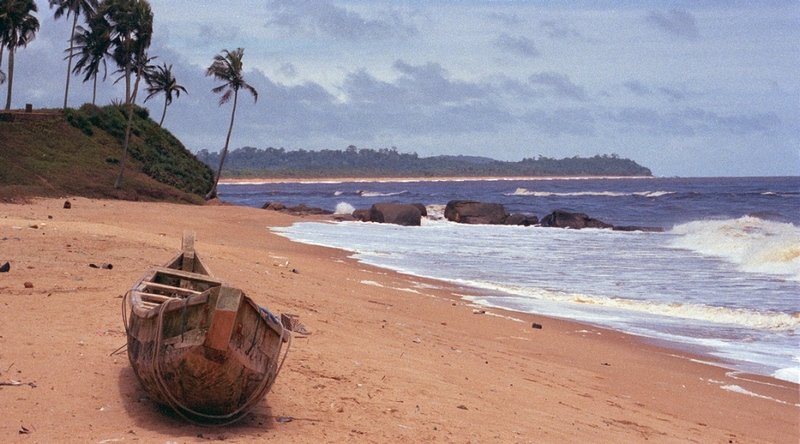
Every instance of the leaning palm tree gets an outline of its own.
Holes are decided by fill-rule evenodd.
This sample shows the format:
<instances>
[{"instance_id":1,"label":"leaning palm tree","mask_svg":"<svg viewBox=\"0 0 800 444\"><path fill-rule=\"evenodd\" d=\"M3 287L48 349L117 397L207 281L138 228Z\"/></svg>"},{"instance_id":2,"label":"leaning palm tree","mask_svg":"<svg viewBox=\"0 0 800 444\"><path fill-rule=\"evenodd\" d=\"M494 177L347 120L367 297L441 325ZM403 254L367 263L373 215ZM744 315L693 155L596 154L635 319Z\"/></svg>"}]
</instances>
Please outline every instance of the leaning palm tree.
<instances>
[{"instance_id":1,"label":"leaning palm tree","mask_svg":"<svg viewBox=\"0 0 800 444\"><path fill-rule=\"evenodd\" d=\"M164 93L165 97L165 101L159 125L161 127L164 120L167 108L172 102L174 93L177 99L182 92L188 94L184 86L178 84L172 72L172 66L165 63L151 71L146 78L148 85L147 92L150 94L145 98L145 102L159 93Z\"/></svg>"},{"instance_id":2,"label":"leaning palm tree","mask_svg":"<svg viewBox=\"0 0 800 444\"><path fill-rule=\"evenodd\" d=\"M103 20L91 19L87 28L78 25L75 36L75 48L78 50L71 56L77 58L73 71L74 74L85 73L83 81L86 82L93 79L92 105L96 104L97 79L102 67L103 73L103 81L105 81L107 74L106 56L110 56L111 41L110 36L110 30L106 27L107 23Z\"/></svg>"},{"instance_id":3,"label":"leaning palm tree","mask_svg":"<svg viewBox=\"0 0 800 444\"><path fill-rule=\"evenodd\" d=\"M0 40L7 50L8 54L8 66L7 81L8 85L5 109L10 110L12 96L14 73L14 61L17 48L24 47L33 40L39 28L39 20L32 14L39 11L34 0L4 0L0 5Z\"/></svg>"},{"instance_id":4,"label":"leaning palm tree","mask_svg":"<svg viewBox=\"0 0 800 444\"><path fill-rule=\"evenodd\" d=\"M0 5L0 72L2 72L3 57L5 46L4 30L9 27L8 20L8 16L7 5L3 4L5 5ZM5 81L5 73L3 73L3 81Z\"/></svg>"},{"instance_id":5,"label":"leaning palm tree","mask_svg":"<svg viewBox=\"0 0 800 444\"><path fill-rule=\"evenodd\" d=\"M258 94L254 87L248 84L243 77L243 66L242 61L244 48L238 48L233 51L223 50L221 54L216 55L213 62L206 71L206 76L212 76L216 79L224 82L223 84L212 89L212 92L219 93L224 92L219 101L220 106L228 102L233 96L233 104L227 136L217 172L212 189L206 194L206 199L211 199L217 196L217 187L226 156L227 156L231 134L233 128L239 90L244 89L250 92L254 98L254 102L257 101Z\"/></svg>"},{"instance_id":6,"label":"leaning palm tree","mask_svg":"<svg viewBox=\"0 0 800 444\"><path fill-rule=\"evenodd\" d=\"M54 16L56 20L65 15L68 19L71 14L73 19L70 37L70 41L67 72L63 107L66 109L68 104L68 100L70 80L72 73L72 67L71 67L78 23L78 18L82 13L88 19L93 15L98 5L96 0L49 0L50 8L57 7Z\"/></svg>"}]
</instances>

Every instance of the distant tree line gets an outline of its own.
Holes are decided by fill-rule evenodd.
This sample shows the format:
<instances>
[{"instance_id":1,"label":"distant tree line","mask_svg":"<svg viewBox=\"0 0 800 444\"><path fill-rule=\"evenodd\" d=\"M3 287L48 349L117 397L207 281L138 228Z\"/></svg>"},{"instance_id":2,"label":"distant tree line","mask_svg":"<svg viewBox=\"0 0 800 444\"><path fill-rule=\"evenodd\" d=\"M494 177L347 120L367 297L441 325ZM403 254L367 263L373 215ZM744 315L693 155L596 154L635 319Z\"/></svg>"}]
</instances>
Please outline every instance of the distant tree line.
<instances>
[{"instance_id":1,"label":"distant tree line","mask_svg":"<svg viewBox=\"0 0 800 444\"><path fill-rule=\"evenodd\" d=\"M237 177L272 177L281 178L304 177L314 178L333 177L433 177L456 176L477 177L530 176L651 176L651 171L631 160L622 158L615 154L557 159L540 156L536 158L527 158L517 162L502 161L476 156L444 156L422 157L415 153L399 153L395 147L377 149L360 149L350 144L345 150L296 150L288 151L283 148L270 148L261 149L250 147L239 148L228 152L223 175ZM198 159L210 166L219 165L220 153L201 150L197 155Z\"/></svg>"}]
</instances>

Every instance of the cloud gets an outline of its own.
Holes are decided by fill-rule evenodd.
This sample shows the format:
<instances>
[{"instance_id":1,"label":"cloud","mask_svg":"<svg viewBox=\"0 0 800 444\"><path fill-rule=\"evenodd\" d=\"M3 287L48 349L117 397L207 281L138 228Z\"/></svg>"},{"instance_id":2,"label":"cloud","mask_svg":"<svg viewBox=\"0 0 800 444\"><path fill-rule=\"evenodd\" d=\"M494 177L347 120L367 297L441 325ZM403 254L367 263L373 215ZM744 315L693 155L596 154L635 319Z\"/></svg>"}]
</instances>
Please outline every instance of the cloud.
<instances>
[{"instance_id":1,"label":"cloud","mask_svg":"<svg viewBox=\"0 0 800 444\"><path fill-rule=\"evenodd\" d=\"M297 76L297 70L294 64L290 63L284 63L279 67L278 72L281 74L289 78L293 78Z\"/></svg>"},{"instance_id":2,"label":"cloud","mask_svg":"<svg viewBox=\"0 0 800 444\"><path fill-rule=\"evenodd\" d=\"M700 36L694 16L686 11L678 9L673 9L665 13L656 11L651 11L646 18L647 22L654 25L660 30L664 31L674 36L682 37L691 40L696 40Z\"/></svg>"},{"instance_id":3,"label":"cloud","mask_svg":"<svg viewBox=\"0 0 800 444\"><path fill-rule=\"evenodd\" d=\"M690 94L683 89L679 89L666 87L659 87L658 91L669 99L673 101L679 101L685 99Z\"/></svg>"},{"instance_id":4,"label":"cloud","mask_svg":"<svg viewBox=\"0 0 800 444\"><path fill-rule=\"evenodd\" d=\"M524 22L517 14L513 14L498 12L491 12L486 16L489 18L499 22L503 25L508 27L521 24Z\"/></svg>"},{"instance_id":5,"label":"cloud","mask_svg":"<svg viewBox=\"0 0 800 444\"><path fill-rule=\"evenodd\" d=\"M551 39L565 39L574 38L581 39L584 37L577 30L564 23L553 20L540 20L540 25Z\"/></svg>"},{"instance_id":6,"label":"cloud","mask_svg":"<svg viewBox=\"0 0 800 444\"><path fill-rule=\"evenodd\" d=\"M370 19L348 9L334 5L327 1L313 0L268 0L267 6L273 15L268 24L303 33L328 36L345 41L383 40L397 38L403 39L415 35L418 31L414 25L408 23L397 12L390 12L380 19Z\"/></svg>"},{"instance_id":7,"label":"cloud","mask_svg":"<svg viewBox=\"0 0 800 444\"><path fill-rule=\"evenodd\" d=\"M197 34L197 41L202 46L208 46L213 45L223 47L225 42L238 41L240 36L239 28L232 26L216 26L207 24L203 24L199 26Z\"/></svg>"},{"instance_id":8,"label":"cloud","mask_svg":"<svg viewBox=\"0 0 800 444\"><path fill-rule=\"evenodd\" d=\"M626 89L635 94L640 96L644 96L652 94L652 90L641 82L636 80L631 80L623 83L623 85Z\"/></svg>"},{"instance_id":9,"label":"cloud","mask_svg":"<svg viewBox=\"0 0 800 444\"><path fill-rule=\"evenodd\" d=\"M653 109L638 107L626 107L606 115L609 120L621 124L621 130L635 132L644 130L653 135L661 136L665 135L686 137L699 135L724 133L736 135L741 135L768 132L780 126L781 120L773 113L757 113L726 115L721 115L715 112L694 108L688 108L675 111L663 112Z\"/></svg>"},{"instance_id":10,"label":"cloud","mask_svg":"<svg viewBox=\"0 0 800 444\"><path fill-rule=\"evenodd\" d=\"M698 93L689 91L683 86L677 88L664 86L651 87L637 80L629 80L622 84L624 88L640 97L659 95L665 97L672 102L684 101L692 96L697 96Z\"/></svg>"},{"instance_id":11,"label":"cloud","mask_svg":"<svg viewBox=\"0 0 800 444\"><path fill-rule=\"evenodd\" d=\"M534 42L529 38L522 36L518 37L514 37L507 34L503 33L494 41L494 45L499 48L519 56L531 58L539 56L540 52L535 46Z\"/></svg>"},{"instance_id":12,"label":"cloud","mask_svg":"<svg viewBox=\"0 0 800 444\"><path fill-rule=\"evenodd\" d=\"M554 72L544 72L531 75L528 79L529 83L543 87L548 90L553 94L557 96L569 98L581 101L588 100L587 95L583 87L577 85L570 81L566 75Z\"/></svg>"},{"instance_id":13,"label":"cloud","mask_svg":"<svg viewBox=\"0 0 800 444\"><path fill-rule=\"evenodd\" d=\"M585 108L560 108L553 110L538 110L532 111L523 116L521 120L533 126L545 134L551 136L569 135L582 136L590 136L595 134L595 129L594 127L595 119L590 111Z\"/></svg>"},{"instance_id":14,"label":"cloud","mask_svg":"<svg viewBox=\"0 0 800 444\"><path fill-rule=\"evenodd\" d=\"M403 75L396 81L396 86L403 91L404 96L417 103L441 103L445 102L456 103L484 97L487 92L487 86L483 84L449 79L448 73L437 63L430 62L423 65L412 65L398 59L392 66Z\"/></svg>"}]
</instances>

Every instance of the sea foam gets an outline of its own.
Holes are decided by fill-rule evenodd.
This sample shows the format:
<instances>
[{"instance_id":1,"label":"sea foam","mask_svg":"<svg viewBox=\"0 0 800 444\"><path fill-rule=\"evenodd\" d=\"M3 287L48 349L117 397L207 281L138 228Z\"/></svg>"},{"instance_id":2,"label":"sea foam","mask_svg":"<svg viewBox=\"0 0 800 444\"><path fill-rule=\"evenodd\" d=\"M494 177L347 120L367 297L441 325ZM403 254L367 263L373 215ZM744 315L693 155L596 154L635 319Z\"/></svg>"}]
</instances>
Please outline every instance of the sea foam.
<instances>
[{"instance_id":1,"label":"sea foam","mask_svg":"<svg viewBox=\"0 0 800 444\"><path fill-rule=\"evenodd\" d=\"M530 189L520 187L513 192L503 194L507 196L521 196L544 197L586 197L590 196L607 197L617 197L636 196L654 198L674 194L674 192L668 191L651 191L629 192L603 191L564 192L531 191Z\"/></svg>"},{"instance_id":2,"label":"sea foam","mask_svg":"<svg viewBox=\"0 0 800 444\"><path fill-rule=\"evenodd\" d=\"M350 204L346 202L340 202L336 205L335 209L334 214L339 215L352 214L355 210L355 208Z\"/></svg>"},{"instance_id":3,"label":"sea foam","mask_svg":"<svg viewBox=\"0 0 800 444\"><path fill-rule=\"evenodd\" d=\"M800 228L792 224L766 220L750 216L746 216L738 219L697 221L675 226L670 233L678 235L672 242L673 247L694 251L702 255L720 258L734 264L742 271L752 273L760 273L783 276L792 280L800 281Z\"/></svg>"},{"instance_id":4,"label":"sea foam","mask_svg":"<svg viewBox=\"0 0 800 444\"><path fill-rule=\"evenodd\" d=\"M461 284L473 287L496 291L522 297L515 305L524 307L526 298L570 304L576 304L614 309L666 317L679 318L760 330L794 332L800 331L800 315L784 313L761 311L750 309L721 307L692 303L669 303L574 293L547 290L538 288L522 287L495 283L461 280Z\"/></svg>"}]
</instances>

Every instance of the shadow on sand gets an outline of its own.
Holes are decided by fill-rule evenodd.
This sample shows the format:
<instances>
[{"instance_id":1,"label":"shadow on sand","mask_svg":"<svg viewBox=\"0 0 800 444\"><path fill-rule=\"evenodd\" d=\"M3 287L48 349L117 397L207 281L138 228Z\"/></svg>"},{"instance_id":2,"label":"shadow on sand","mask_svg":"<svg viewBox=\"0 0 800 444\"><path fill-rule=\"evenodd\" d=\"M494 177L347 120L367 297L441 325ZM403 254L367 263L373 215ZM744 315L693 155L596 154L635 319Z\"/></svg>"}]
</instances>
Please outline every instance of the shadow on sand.
<instances>
[{"instance_id":1,"label":"shadow on sand","mask_svg":"<svg viewBox=\"0 0 800 444\"><path fill-rule=\"evenodd\" d=\"M152 401L141 385L130 366L123 366L120 371L118 379L120 398L123 406L134 426L171 437L204 437L217 439L226 437L255 435L273 430L276 424L276 420L273 416L270 408L265 401L260 402L254 409L240 420L230 425L224 426L209 425L207 426L190 423L181 417L170 408Z\"/></svg>"}]
</instances>

